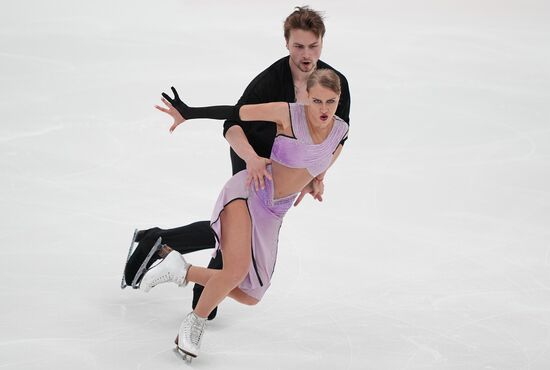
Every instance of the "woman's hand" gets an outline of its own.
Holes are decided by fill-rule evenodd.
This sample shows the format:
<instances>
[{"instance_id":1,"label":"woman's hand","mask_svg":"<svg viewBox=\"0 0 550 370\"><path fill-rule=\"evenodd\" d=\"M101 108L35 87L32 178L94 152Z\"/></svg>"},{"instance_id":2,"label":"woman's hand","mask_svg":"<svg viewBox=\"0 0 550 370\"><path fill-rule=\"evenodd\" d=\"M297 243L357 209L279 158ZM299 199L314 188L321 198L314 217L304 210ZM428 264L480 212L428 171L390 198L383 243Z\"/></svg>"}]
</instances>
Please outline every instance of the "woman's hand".
<instances>
[{"instance_id":1,"label":"woman's hand","mask_svg":"<svg viewBox=\"0 0 550 370\"><path fill-rule=\"evenodd\" d=\"M259 188L264 189L265 187L265 182L264 177L271 181L272 181L272 177L266 167L271 163L271 159L261 157L257 155L246 161L248 176L246 182L246 187L249 187L252 183L257 191Z\"/></svg>"},{"instance_id":2,"label":"woman's hand","mask_svg":"<svg viewBox=\"0 0 550 370\"><path fill-rule=\"evenodd\" d=\"M324 184L323 180L316 177L302 189L300 194L295 201L294 206L298 205L306 194L311 194L313 198L321 202L324 201L322 197L324 193Z\"/></svg>"},{"instance_id":3,"label":"woman's hand","mask_svg":"<svg viewBox=\"0 0 550 370\"><path fill-rule=\"evenodd\" d=\"M309 193L313 196L313 198L321 202L323 201L324 187L324 181L318 178L314 178L312 181L313 189L313 193Z\"/></svg>"},{"instance_id":4,"label":"woman's hand","mask_svg":"<svg viewBox=\"0 0 550 370\"><path fill-rule=\"evenodd\" d=\"M173 118L173 123L169 130L171 132L173 132L176 128L179 125L185 121L185 119L172 104L163 97L162 99L161 97L162 102L164 103L166 107L158 106L160 105L155 105L155 108L169 115Z\"/></svg>"}]
</instances>

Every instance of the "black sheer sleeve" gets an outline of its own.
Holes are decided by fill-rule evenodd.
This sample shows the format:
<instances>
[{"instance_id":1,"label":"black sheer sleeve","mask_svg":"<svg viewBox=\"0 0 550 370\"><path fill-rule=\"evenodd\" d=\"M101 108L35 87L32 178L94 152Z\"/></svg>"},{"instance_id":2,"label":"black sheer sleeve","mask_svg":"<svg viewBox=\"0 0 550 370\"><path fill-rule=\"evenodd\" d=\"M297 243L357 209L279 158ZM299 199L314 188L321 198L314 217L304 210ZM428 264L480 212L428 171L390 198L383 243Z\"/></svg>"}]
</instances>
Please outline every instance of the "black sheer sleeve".
<instances>
[{"instance_id":1,"label":"black sheer sleeve","mask_svg":"<svg viewBox=\"0 0 550 370\"><path fill-rule=\"evenodd\" d=\"M171 89L174 94L174 98L172 98L163 91L162 96L172 104L172 105L182 116L185 120L191 119L206 118L210 119L223 120L229 119L235 121L240 122L239 112L241 105L232 106L226 105L199 107L190 107L181 100L175 88L171 86Z\"/></svg>"}]
</instances>

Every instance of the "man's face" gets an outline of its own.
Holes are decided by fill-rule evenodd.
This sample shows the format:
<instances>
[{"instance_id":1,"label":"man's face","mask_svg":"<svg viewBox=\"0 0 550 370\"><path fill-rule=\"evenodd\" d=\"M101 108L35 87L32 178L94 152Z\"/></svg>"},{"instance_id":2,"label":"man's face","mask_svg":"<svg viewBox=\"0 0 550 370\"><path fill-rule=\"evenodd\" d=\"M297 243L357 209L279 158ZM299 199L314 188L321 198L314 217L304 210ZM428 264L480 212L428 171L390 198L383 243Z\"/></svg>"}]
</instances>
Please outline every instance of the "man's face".
<instances>
[{"instance_id":1,"label":"man's face","mask_svg":"<svg viewBox=\"0 0 550 370\"><path fill-rule=\"evenodd\" d=\"M317 36L312 32L299 29L292 29L290 32L289 38L286 45L290 55L291 63L295 65L300 71L308 73L314 70L317 62L320 57L322 49L322 38Z\"/></svg>"}]
</instances>

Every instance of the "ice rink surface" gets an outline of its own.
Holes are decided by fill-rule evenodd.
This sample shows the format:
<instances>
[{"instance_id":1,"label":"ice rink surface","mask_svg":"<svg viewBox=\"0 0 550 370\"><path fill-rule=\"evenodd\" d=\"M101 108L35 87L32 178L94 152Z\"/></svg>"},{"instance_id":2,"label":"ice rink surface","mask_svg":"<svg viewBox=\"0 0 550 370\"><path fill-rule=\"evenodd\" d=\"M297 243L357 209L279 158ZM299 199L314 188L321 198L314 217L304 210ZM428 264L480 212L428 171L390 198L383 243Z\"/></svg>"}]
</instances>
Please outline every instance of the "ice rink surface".
<instances>
[{"instance_id":1,"label":"ice rink surface","mask_svg":"<svg viewBox=\"0 0 550 370\"><path fill-rule=\"evenodd\" d=\"M337 164L327 174L325 200L321 205L309 198L288 214L282 229L277 267L271 289L257 307L244 307L228 299L205 333L201 355L191 366L197 369L415 369L544 370L550 368L550 7L544 1L401 1L385 2L314 1L309 5L325 12L327 29L322 59L348 76L352 98L350 138ZM0 369L181 369L187 366L173 352L173 341L182 318L190 310L191 290L162 285L148 294L118 287L133 227L173 227L209 218L215 199L230 174L229 156L219 121L192 121L169 134L170 120L152 107L173 84L190 105L233 104L253 77L286 53L281 24L297 3L242 1L28 1L5 3L0 16ZM191 263L207 264L209 251L190 256Z\"/></svg>"}]
</instances>

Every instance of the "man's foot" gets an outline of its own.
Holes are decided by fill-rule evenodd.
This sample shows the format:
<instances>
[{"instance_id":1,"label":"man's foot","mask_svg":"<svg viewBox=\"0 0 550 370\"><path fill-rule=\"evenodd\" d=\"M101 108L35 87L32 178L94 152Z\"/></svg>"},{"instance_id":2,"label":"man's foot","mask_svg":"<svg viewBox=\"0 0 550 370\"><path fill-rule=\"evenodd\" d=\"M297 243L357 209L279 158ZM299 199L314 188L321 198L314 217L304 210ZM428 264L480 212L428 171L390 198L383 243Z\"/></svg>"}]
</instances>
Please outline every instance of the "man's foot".
<instances>
[{"instance_id":1,"label":"man's foot","mask_svg":"<svg viewBox=\"0 0 550 370\"><path fill-rule=\"evenodd\" d=\"M124 271L124 279L126 284L135 288L139 288L139 284L144 272L156 261L160 258L157 252L163 247L161 238L154 238L147 236L140 242L127 260Z\"/></svg>"},{"instance_id":2,"label":"man's foot","mask_svg":"<svg viewBox=\"0 0 550 370\"><path fill-rule=\"evenodd\" d=\"M146 236L149 237L154 237L155 239L159 237L162 230L163 229L161 229L157 227L153 227L153 228L141 230L138 230L136 234L136 242L141 242Z\"/></svg>"}]
</instances>

